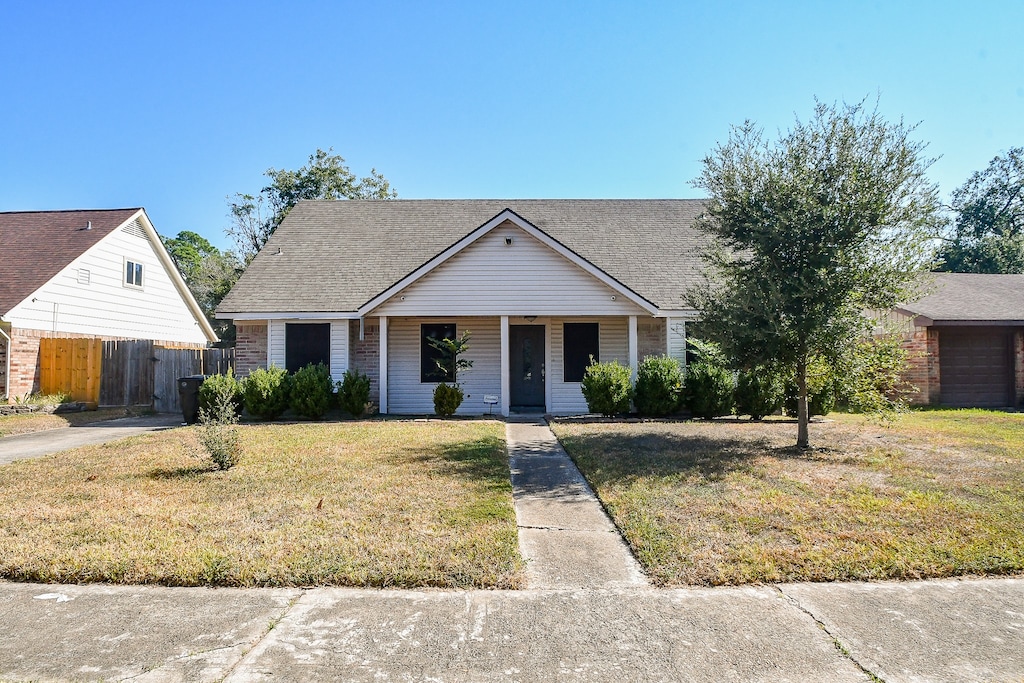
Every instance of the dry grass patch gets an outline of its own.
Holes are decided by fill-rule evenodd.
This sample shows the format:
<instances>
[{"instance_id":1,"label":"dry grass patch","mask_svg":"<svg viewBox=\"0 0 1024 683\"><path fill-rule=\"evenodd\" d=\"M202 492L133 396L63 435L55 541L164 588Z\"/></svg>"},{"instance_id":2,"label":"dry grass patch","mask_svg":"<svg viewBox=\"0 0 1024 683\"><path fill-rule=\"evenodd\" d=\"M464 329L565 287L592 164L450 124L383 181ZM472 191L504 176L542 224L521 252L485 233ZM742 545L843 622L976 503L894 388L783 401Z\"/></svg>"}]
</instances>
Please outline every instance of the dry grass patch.
<instances>
[{"instance_id":1,"label":"dry grass patch","mask_svg":"<svg viewBox=\"0 0 1024 683\"><path fill-rule=\"evenodd\" d=\"M188 453L195 428L169 430L4 466L0 471L0 575L9 579L54 582L162 583L168 585L474 587L515 588L521 584L521 568L502 424L489 421L432 421L242 426L244 453L241 463L227 471L214 471Z\"/></svg>"},{"instance_id":2,"label":"dry grass patch","mask_svg":"<svg viewBox=\"0 0 1024 683\"><path fill-rule=\"evenodd\" d=\"M659 586L710 585L768 582L940 577L970 574L1000 574L1024 572L1024 415L981 411L930 411L913 413L886 427L849 414L810 427L815 449L803 453L793 448L795 425L787 421L749 422L604 424L554 424L553 429L599 495L644 567Z\"/></svg>"},{"instance_id":3,"label":"dry grass patch","mask_svg":"<svg viewBox=\"0 0 1024 683\"><path fill-rule=\"evenodd\" d=\"M106 408L100 410L53 414L34 413L0 416L0 437L66 427L78 426L98 422L125 417L126 413L125 408Z\"/></svg>"}]
</instances>

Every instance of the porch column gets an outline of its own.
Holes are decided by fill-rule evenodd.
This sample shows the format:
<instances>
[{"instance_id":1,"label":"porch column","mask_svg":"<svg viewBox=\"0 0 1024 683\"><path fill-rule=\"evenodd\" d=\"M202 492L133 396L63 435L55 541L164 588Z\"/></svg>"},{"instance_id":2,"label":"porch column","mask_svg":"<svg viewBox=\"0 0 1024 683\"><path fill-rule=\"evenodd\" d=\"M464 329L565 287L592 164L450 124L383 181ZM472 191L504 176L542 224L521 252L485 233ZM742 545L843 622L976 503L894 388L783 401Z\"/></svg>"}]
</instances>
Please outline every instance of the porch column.
<instances>
[{"instance_id":1,"label":"porch column","mask_svg":"<svg viewBox=\"0 0 1024 683\"><path fill-rule=\"evenodd\" d=\"M388 316L380 316L379 321L379 410L381 414L388 414Z\"/></svg>"},{"instance_id":2,"label":"porch column","mask_svg":"<svg viewBox=\"0 0 1024 683\"><path fill-rule=\"evenodd\" d=\"M636 380L638 365L638 335L637 316L632 315L628 317L628 356L632 379Z\"/></svg>"},{"instance_id":3,"label":"porch column","mask_svg":"<svg viewBox=\"0 0 1024 683\"><path fill-rule=\"evenodd\" d=\"M500 378L501 412L503 416L508 417L510 413L510 369L509 365L510 349L509 326L509 318L506 314L500 317Z\"/></svg>"}]
</instances>

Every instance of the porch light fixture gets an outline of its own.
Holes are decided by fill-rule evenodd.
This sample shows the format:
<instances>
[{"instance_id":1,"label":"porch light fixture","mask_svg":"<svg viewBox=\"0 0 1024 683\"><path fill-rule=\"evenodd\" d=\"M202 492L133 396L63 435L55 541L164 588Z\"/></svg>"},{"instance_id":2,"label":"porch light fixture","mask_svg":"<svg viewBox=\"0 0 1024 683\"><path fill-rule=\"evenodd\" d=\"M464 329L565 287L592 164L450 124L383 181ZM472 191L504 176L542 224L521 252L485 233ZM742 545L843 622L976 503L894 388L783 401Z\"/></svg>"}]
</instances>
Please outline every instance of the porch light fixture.
<instances>
[{"instance_id":1,"label":"porch light fixture","mask_svg":"<svg viewBox=\"0 0 1024 683\"><path fill-rule=\"evenodd\" d=\"M513 237L511 236L507 236L504 238L504 242L506 246L511 246L513 243Z\"/></svg>"},{"instance_id":2,"label":"porch light fixture","mask_svg":"<svg viewBox=\"0 0 1024 683\"><path fill-rule=\"evenodd\" d=\"M525 316L525 318L528 322L532 322L531 323L535 321L537 316L531 316L533 315L529 316Z\"/></svg>"}]
</instances>

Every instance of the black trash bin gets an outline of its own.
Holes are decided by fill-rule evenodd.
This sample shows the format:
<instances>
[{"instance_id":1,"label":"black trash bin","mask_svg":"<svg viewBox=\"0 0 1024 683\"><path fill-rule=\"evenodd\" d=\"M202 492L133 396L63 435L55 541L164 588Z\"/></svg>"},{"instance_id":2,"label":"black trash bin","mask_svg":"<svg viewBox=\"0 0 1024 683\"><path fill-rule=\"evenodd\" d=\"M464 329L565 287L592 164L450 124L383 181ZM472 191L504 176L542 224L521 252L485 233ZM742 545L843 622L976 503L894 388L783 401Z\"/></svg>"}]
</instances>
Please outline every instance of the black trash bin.
<instances>
[{"instance_id":1,"label":"black trash bin","mask_svg":"<svg viewBox=\"0 0 1024 683\"><path fill-rule=\"evenodd\" d=\"M189 424L193 424L198 421L199 413L199 388L206 378L206 375L195 375L187 377L182 377L178 379L178 388L184 421Z\"/></svg>"}]
</instances>

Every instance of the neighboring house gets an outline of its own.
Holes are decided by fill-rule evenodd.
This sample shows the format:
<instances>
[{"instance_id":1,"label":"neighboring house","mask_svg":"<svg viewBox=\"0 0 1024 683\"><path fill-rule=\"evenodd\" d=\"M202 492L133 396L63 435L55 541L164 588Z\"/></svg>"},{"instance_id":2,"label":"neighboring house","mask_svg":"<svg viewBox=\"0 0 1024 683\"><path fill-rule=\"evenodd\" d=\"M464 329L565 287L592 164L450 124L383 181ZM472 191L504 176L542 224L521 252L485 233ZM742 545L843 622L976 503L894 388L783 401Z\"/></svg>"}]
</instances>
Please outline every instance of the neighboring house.
<instances>
[{"instance_id":1,"label":"neighboring house","mask_svg":"<svg viewBox=\"0 0 1024 683\"><path fill-rule=\"evenodd\" d=\"M587 411L579 383L588 360L617 360L634 368L645 355L667 353L684 362L686 322L696 316L684 303L683 292L700 277L700 251L707 241L693 225L704 204L698 200L359 200L301 202L293 209L218 308L218 317L233 319L237 329L236 366L240 374L271 365L294 370L310 362L325 362L336 380L350 367L370 375L373 397L382 413L417 414L433 412L432 393L439 379L429 338L472 333L468 358L474 367L457 378L467 393L460 414L488 413L490 396L498 413L524 409L566 414Z\"/></svg>"},{"instance_id":2,"label":"neighboring house","mask_svg":"<svg viewBox=\"0 0 1024 683\"><path fill-rule=\"evenodd\" d=\"M921 390L914 402L956 407L1014 407L1024 403L1024 275L1007 275L934 273L932 291L920 300L896 307L895 316L906 326L907 340L904 345L910 352L911 370L906 378Z\"/></svg>"},{"instance_id":3,"label":"neighboring house","mask_svg":"<svg viewBox=\"0 0 1024 683\"><path fill-rule=\"evenodd\" d=\"M217 337L170 259L143 208L109 210L86 210L0 213L0 389L4 396L19 396L39 390L39 353L41 337L86 337L108 339L143 339L202 347Z\"/></svg>"}]
</instances>

